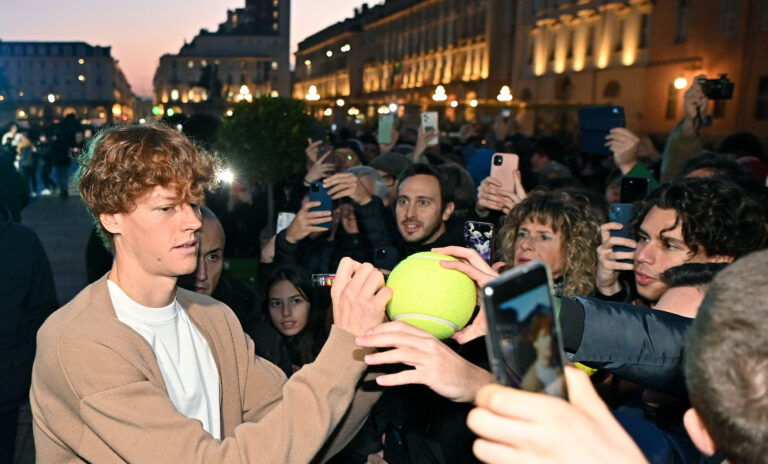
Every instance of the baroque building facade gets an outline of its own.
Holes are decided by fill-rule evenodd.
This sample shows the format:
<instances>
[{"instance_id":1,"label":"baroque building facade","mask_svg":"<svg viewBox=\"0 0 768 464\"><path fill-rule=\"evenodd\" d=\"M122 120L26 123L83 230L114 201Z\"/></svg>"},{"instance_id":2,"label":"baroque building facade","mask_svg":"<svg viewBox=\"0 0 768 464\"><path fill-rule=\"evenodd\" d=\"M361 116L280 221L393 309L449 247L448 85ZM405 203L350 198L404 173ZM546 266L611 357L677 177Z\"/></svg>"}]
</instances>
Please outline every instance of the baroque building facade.
<instances>
[{"instance_id":1,"label":"baroque building facade","mask_svg":"<svg viewBox=\"0 0 768 464\"><path fill-rule=\"evenodd\" d=\"M401 114L412 122L420 111L438 110L441 120L492 120L502 107L510 108L526 134L547 134L578 130L577 108L590 105L623 105L629 129L660 135L668 134L682 117L684 91L700 73L711 79L725 73L735 83L734 99L710 103L715 124L704 132L716 138L740 129L760 134L768 134L768 61L760 45L768 40L768 2L757 0L387 0L382 4L357 10L354 16L312 35L298 45L293 98L305 98L318 117L342 111L372 119L394 102ZM336 103L344 99L344 108Z\"/></svg>"},{"instance_id":2,"label":"baroque building facade","mask_svg":"<svg viewBox=\"0 0 768 464\"><path fill-rule=\"evenodd\" d=\"M301 42L296 53L296 70L293 94L295 98L306 98L311 89L318 97L308 99L317 110L333 106L338 99L349 99L349 104L360 106L361 114L370 118L393 103L398 105L401 116L413 117L428 108L443 112L452 119L460 107L475 111L471 104L494 103L501 88L508 79L511 59L508 46L498 47L497 44L512 43L514 2L499 0L388 0L369 9L365 4L353 17L323 30ZM433 98L437 91L438 101Z\"/></svg>"},{"instance_id":3,"label":"baroque building facade","mask_svg":"<svg viewBox=\"0 0 768 464\"><path fill-rule=\"evenodd\" d=\"M167 54L162 56L154 77L154 104L166 111L189 113L204 112L219 114L234 103L243 100L249 101L262 95L279 96L290 96L289 36L290 28L290 0L246 0L246 7L227 12L227 20L214 32L203 30L189 43L184 45L178 54Z\"/></svg>"},{"instance_id":4,"label":"baroque building facade","mask_svg":"<svg viewBox=\"0 0 768 464\"><path fill-rule=\"evenodd\" d=\"M111 47L93 46L83 42L14 42L0 41L0 124L16 120L25 124L40 125L57 121L71 114L88 124L100 125L108 123L133 120L135 97L118 63L111 55Z\"/></svg>"}]
</instances>

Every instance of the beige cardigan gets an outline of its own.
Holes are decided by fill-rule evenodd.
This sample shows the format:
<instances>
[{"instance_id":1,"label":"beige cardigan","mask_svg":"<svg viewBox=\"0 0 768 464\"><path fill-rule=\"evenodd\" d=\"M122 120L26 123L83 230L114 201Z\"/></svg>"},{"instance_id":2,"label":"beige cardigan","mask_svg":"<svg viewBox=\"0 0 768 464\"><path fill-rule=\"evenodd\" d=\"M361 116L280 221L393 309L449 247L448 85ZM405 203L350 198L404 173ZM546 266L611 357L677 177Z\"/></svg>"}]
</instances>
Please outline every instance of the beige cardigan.
<instances>
[{"instance_id":1,"label":"beige cardigan","mask_svg":"<svg viewBox=\"0 0 768 464\"><path fill-rule=\"evenodd\" d=\"M280 369L255 355L253 342L243 332L235 315L223 304L206 296L178 289L177 298L208 343L219 370L222 441L216 440L203 429L201 423L178 412L170 400L151 346L135 331L117 319L108 293L106 276L85 289L69 303L50 316L38 333L37 348L30 396L38 463L63 463L87 461L97 463L194 463L201 462L224 463L303 463L328 459L352 438L380 393L374 389L356 389L367 366L362 361L363 350L356 347L353 334L334 326L327 342L314 363L306 365L288 381Z\"/></svg>"}]
</instances>

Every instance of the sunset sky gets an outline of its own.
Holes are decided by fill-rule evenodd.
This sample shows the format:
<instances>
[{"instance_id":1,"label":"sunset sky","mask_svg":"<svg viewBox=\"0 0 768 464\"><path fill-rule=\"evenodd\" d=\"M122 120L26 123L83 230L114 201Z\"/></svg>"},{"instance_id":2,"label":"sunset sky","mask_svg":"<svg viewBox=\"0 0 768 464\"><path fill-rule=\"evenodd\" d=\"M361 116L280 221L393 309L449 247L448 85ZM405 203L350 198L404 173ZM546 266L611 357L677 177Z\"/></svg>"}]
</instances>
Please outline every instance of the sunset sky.
<instances>
[{"instance_id":1,"label":"sunset sky","mask_svg":"<svg viewBox=\"0 0 768 464\"><path fill-rule=\"evenodd\" d=\"M178 53L185 40L189 41L203 28L214 31L226 18L226 10L245 6L245 0L130 0L126 1L106 0L3 0L4 8L0 16L0 41L83 41L93 45L112 46L112 57L118 60L135 93L141 96L151 96L153 75L160 56L166 53ZM367 2L363 0L292 0L291 15L291 54L295 51L300 40L340 20L353 15L353 9ZM368 0L369 5L378 4L380 0Z\"/></svg>"}]
</instances>

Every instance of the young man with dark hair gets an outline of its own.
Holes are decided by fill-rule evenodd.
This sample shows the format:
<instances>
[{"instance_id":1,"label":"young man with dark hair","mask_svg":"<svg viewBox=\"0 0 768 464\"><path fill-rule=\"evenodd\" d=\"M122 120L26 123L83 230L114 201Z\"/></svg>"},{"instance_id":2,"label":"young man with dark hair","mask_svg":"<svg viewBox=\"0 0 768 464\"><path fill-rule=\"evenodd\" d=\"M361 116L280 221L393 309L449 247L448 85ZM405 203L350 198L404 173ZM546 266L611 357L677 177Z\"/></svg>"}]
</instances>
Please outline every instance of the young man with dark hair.
<instances>
[{"instance_id":1,"label":"young man with dark hair","mask_svg":"<svg viewBox=\"0 0 768 464\"><path fill-rule=\"evenodd\" d=\"M603 242L598 248L597 297L618 301L632 301L638 295L651 303L657 301L668 287L660 280L660 274L669 268L689 262L728 262L762 247L766 232L760 207L755 201L747 197L739 187L727 181L714 178L688 178L664 185L650 194L637 208L632 225L638 241L610 236L610 231L623 228L619 223L606 223L601 228ZM635 277L635 287L618 278L621 270L633 270ZM627 252L613 251L614 246L626 246L636 250ZM631 263L620 262L627 259L635 261Z\"/></svg>"},{"instance_id":2,"label":"young man with dark hair","mask_svg":"<svg viewBox=\"0 0 768 464\"><path fill-rule=\"evenodd\" d=\"M306 462L328 458L351 438L378 395L356 388L366 368L353 338L382 321L384 308L391 294L370 264L359 264L346 258L339 267L332 291L334 327L316 362L305 367L288 381L277 367L254 355L254 345L230 309L210 297L176 287L178 276L191 273L197 265L201 216L197 204L214 177L217 161L202 153L179 132L164 126L149 124L138 126L118 126L101 132L80 160L79 183L80 194L116 255L111 271L49 317L39 332L30 398L38 462L243 462Z\"/></svg>"},{"instance_id":3,"label":"young man with dark hair","mask_svg":"<svg viewBox=\"0 0 768 464\"><path fill-rule=\"evenodd\" d=\"M416 252L427 251L432 248L453 245L461 245L462 240L460 227L450 227L448 222L455 208L452 196L452 190L443 177L429 165L418 163L403 173L399 180L398 195L395 208L397 227L403 242L401 257L405 257Z\"/></svg>"}]
</instances>

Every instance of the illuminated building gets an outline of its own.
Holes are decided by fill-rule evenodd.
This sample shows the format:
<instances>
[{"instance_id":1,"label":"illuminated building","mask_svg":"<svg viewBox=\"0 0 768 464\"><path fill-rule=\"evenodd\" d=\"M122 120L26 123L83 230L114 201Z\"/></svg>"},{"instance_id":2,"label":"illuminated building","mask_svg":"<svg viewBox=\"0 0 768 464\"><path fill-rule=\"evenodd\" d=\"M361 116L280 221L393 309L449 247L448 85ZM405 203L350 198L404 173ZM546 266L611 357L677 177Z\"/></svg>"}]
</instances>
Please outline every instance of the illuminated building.
<instances>
[{"instance_id":1,"label":"illuminated building","mask_svg":"<svg viewBox=\"0 0 768 464\"><path fill-rule=\"evenodd\" d=\"M665 137L683 117L683 94L696 75L703 74L711 79L725 72L736 85L733 99L710 103L707 113L715 115L713 125L701 132L703 136L717 138L739 130L749 130L756 134L768 134L768 60L761 46L768 38L768 3L754 0L596 1L556 1L531 0L518 2L513 91L521 103L519 119L525 133L549 133L578 129L577 108L587 105L615 104L624 106L629 129Z\"/></svg>"},{"instance_id":2,"label":"illuminated building","mask_svg":"<svg viewBox=\"0 0 768 464\"><path fill-rule=\"evenodd\" d=\"M635 127L639 126L643 104L646 70L649 60L649 41L654 3L648 0L616 1L581 1L532 1L518 2L513 87L515 95L522 105L523 112L518 118L525 133L547 133L578 130L577 109L582 106L608 104L623 105L626 110L627 126Z\"/></svg>"},{"instance_id":3,"label":"illuminated building","mask_svg":"<svg viewBox=\"0 0 768 464\"><path fill-rule=\"evenodd\" d=\"M514 2L506 0L388 0L383 4L368 8L365 4L353 17L324 29L302 41L296 54L296 70L293 91L294 98L305 98L311 85L315 87L320 98L309 103L320 114L337 98L344 97L363 109L361 117L375 118L378 109L397 102L401 116L413 119L428 108L442 112L448 118L459 119L476 111L468 103L477 99L481 105L499 106L496 96L504 85L508 85L511 72L511 48L496 44L512 44ZM450 105L450 101L461 102L463 115ZM441 84L443 91L436 100L433 96Z\"/></svg>"},{"instance_id":4,"label":"illuminated building","mask_svg":"<svg viewBox=\"0 0 768 464\"><path fill-rule=\"evenodd\" d=\"M290 0L246 0L246 7L227 12L227 19L214 33L203 29L190 43L183 46L177 55L166 54L162 56L154 77L154 103L183 113L208 112L221 112L227 105L244 100L250 101L263 95L290 96L289 32L290 26Z\"/></svg>"},{"instance_id":5,"label":"illuminated building","mask_svg":"<svg viewBox=\"0 0 768 464\"><path fill-rule=\"evenodd\" d=\"M28 124L44 124L56 121L70 114L74 114L79 119L95 125L118 121L131 121L133 117L135 97L117 61L111 57L110 47L92 46L83 42L12 42L0 41L0 125L15 120Z\"/></svg>"}]
</instances>

